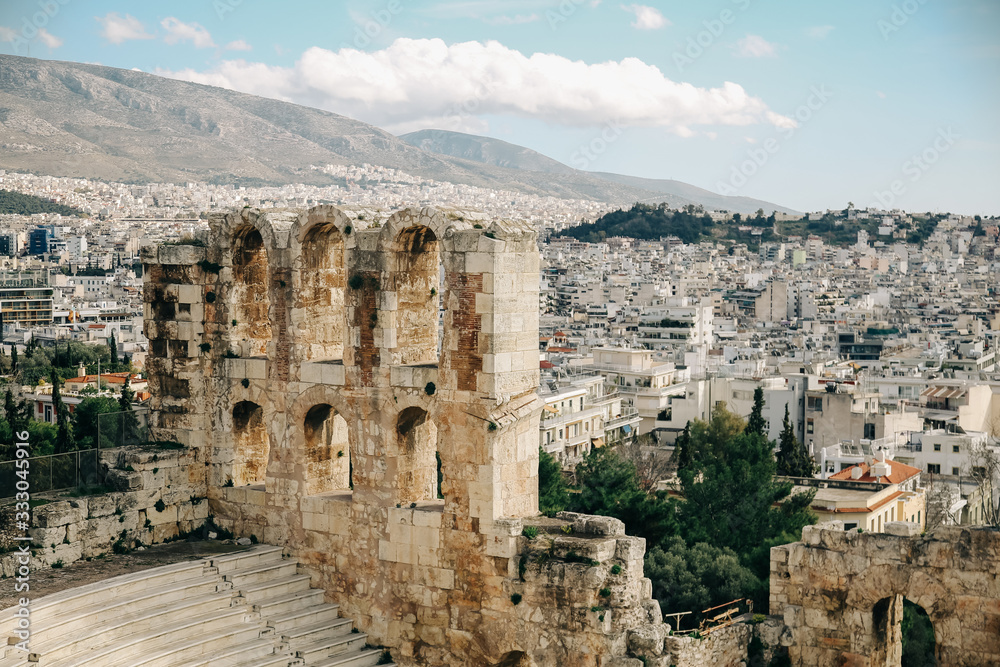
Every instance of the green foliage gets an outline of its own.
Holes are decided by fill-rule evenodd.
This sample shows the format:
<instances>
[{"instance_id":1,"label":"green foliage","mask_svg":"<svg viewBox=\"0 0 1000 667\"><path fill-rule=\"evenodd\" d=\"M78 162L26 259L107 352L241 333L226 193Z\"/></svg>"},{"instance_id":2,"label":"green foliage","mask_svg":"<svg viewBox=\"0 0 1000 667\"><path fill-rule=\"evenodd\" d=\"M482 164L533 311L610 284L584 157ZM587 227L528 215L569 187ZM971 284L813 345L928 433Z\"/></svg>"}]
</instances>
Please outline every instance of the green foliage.
<instances>
[{"instance_id":1,"label":"green foliage","mask_svg":"<svg viewBox=\"0 0 1000 667\"><path fill-rule=\"evenodd\" d=\"M654 598L658 600L664 612L691 611L697 612L728 601L745 596L747 591L754 590L758 580L751 571L740 563L739 557L732 549L715 547L703 542L688 546L680 536L674 536L665 542L663 546L655 546L647 553L645 561L645 575L652 580Z\"/></svg>"},{"instance_id":2,"label":"green foliage","mask_svg":"<svg viewBox=\"0 0 1000 667\"><path fill-rule=\"evenodd\" d=\"M622 571L622 569L620 565L616 564L611 567L610 572L613 575L619 575Z\"/></svg>"},{"instance_id":3,"label":"green foliage","mask_svg":"<svg viewBox=\"0 0 1000 667\"><path fill-rule=\"evenodd\" d=\"M602 597L610 597L611 595L611 591L609 588L605 587L599 590L599 595Z\"/></svg>"},{"instance_id":4,"label":"green foliage","mask_svg":"<svg viewBox=\"0 0 1000 667\"><path fill-rule=\"evenodd\" d=\"M935 654L935 636L933 626L927 614L924 609L904 598L903 605L903 617L901 622L902 640L902 664L918 667L936 665Z\"/></svg>"},{"instance_id":5,"label":"green foliage","mask_svg":"<svg viewBox=\"0 0 1000 667\"><path fill-rule=\"evenodd\" d=\"M426 395L430 396L434 395L436 391L436 385L432 382L428 382L425 386L424 390Z\"/></svg>"},{"instance_id":6,"label":"green foliage","mask_svg":"<svg viewBox=\"0 0 1000 667\"><path fill-rule=\"evenodd\" d=\"M695 243L710 234L714 223L706 213L698 213L694 207L687 207L682 211L671 211L664 202L656 206L636 203L627 211L620 209L606 214L593 223L580 225L562 232L565 235L583 241L595 243L604 241L607 237L622 236L645 240L658 240L662 237L671 235L676 236L686 243Z\"/></svg>"},{"instance_id":7,"label":"green foliage","mask_svg":"<svg viewBox=\"0 0 1000 667\"><path fill-rule=\"evenodd\" d=\"M536 538L538 534L538 528L535 526L527 526L522 529L522 535L526 537L527 539L532 540Z\"/></svg>"},{"instance_id":8,"label":"green foliage","mask_svg":"<svg viewBox=\"0 0 1000 667\"><path fill-rule=\"evenodd\" d=\"M250 383L249 379L245 378L243 379L242 379L240 384L245 388L249 388Z\"/></svg>"},{"instance_id":9,"label":"green foliage","mask_svg":"<svg viewBox=\"0 0 1000 667\"><path fill-rule=\"evenodd\" d=\"M165 503L162 498L157 500L157 501L154 505L155 511L162 513L167 508Z\"/></svg>"},{"instance_id":10,"label":"green foliage","mask_svg":"<svg viewBox=\"0 0 1000 667\"><path fill-rule=\"evenodd\" d=\"M783 424L783 428L779 437L779 450L777 454L777 474L792 477L812 477L818 469L803 442L799 442L794 434L794 430L790 422L788 405L786 403Z\"/></svg>"},{"instance_id":11,"label":"green foliage","mask_svg":"<svg viewBox=\"0 0 1000 667\"><path fill-rule=\"evenodd\" d=\"M510 599L513 605L519 605L522 600L522 595L518 593L515 593L511 595Z\"/></svg>"},{"instance_id":12,"label":"green foliage","mask_svg":"<svg viewBox=\"0 0 1000 667\"><path fill-rule=\"evenodd\" d=\"M754 402L750 417L748 419L745 433L749 435L755 434L766 437L768 425L763 417L763 410L765 403L762 387L758 386L754 392Z\"/></svg>"},{"instance_id":13,"label":"green foliage","mask_svg":"<svg viewBox=\"0 0 1000 667\"><path fill-rule=\"evenodd\" d=\"M83 217L83 213L77 209L34 196L6 190L0 190L0 214L31 215L41 213L54 213L65 216Z\"/></svg>"},{"instance_id":14,"label":"green foliage","mask_svg":"<svg viewBox=\"0 0 1000 667\"><path fill-rule=\"evenodd\" d=\"M205 342L198 345L201 352L206 353L210 352L211 348L211 344L207 342Z\"/></svg>"},{"instance_id":15,"label":"green foliage","mask_svg":"<svg viewBox=\"0 0 1000 667\"><path fill-rule=\"evenodd\" d=\"M364 277L358 274L353 274L348 280L348 286L353 290L359 290L364 284Z\"/></svg>"},{"instance_id":16,"label":"green foliage","mask_svg":"<svg viewBox=\"0 0 1000 667\"><path fill-rule=\"evenodd\" d=\"M538 477L539 501L538 500L539 511L548 516L553 516L558 512L565 510L569 503L569 496L568 489L559 464L555 459L540 447L539 452Z\"/></svg>"}]
</instances>

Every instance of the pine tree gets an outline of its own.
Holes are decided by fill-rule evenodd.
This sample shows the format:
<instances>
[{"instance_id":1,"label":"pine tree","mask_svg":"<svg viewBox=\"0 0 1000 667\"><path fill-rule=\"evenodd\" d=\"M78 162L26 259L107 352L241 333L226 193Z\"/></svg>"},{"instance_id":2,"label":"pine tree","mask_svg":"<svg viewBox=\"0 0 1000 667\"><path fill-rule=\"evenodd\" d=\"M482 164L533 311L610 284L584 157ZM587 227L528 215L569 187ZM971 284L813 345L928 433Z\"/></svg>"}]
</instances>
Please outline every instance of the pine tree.
<instances>
[{"instance_id":1,"label":"pine tree","mask_svg":"<svg viewBox=\"0 0 1000 667\"><path fill-rule=\"evenodd\" d=\"M118 364L119 360L117 346L117 342L113 331L109 339L108 345L110 353L110 362L113 366Z\"/></svg>"},{"instance_id":2,"label":"pine tree","mask_svg":"<svg viewBox=\"0 0 1000 667\"><path fill-rule=\"evenodd\" d=\"M757 387L754 392L754 402L751 414L748 420L745 432L749 435L758 434L756 435L766 436L767 424L763 417L763 409L765 404L762 387Z\"/></svg>"},{"instance_id":3,"label":"pine tree","mask_svg":"<svg viewBox=\"0 0 1000 667\"><path fill-rule=\"evenodd\" d=\"M130 387L130 375L126 375L118 401L121 413L122 427L122 441L121 445L130 444L136 444L139 434L138 421L134 412L132 403L135 393Z\"/></svg>"},{"instance_id":4,"label":"pine tree","mask_svg":"<svg viewBox=\"0 0 1000 667\"><path fill-rule=\"evenodd\" d=\"M678 472L690 466L693 460L693 455L691 447L690 421L686 423L682 432L677 438L675 444L675 455Z\"/></svg>"},{"instance_id":5,"label":"pine tree","mask_svg":"<svg viewBox=\"0 0 1000 667\"><path fill-rule=\"evenodd\" d=\"M786 404L783 426L779 439L779 451L777 457L777 474L794 477L812 477L816 471L816 467L810 455L803 444L797 440L789 418L788 404Z\"/></svg>"},{"instance_id":6,"label":"pine tree","mask_svg":"<svg viewBox=\"0 0 1000 667\"><path fill-rule=\"evenodd\" d=\"M17 347L16 343L12 345L11 362L11 373L16 373L18 366L18 354Z\"/></svg>"},{"instance_id":7,"label":"pine tree","mask_svg":"<svg viewBox=\"0 0 1000 667\"><path fill-rule=\"evenodd\" d=\"M73 451L74 447L71 438L69 426L68 412L61 398L61 389L62 381L58 374L54 368L50 368L50 373L53 386L52 397L53 410L55 415L58 429L57 433L55 453L62 453Z\"/></svg>"}]
</instances>

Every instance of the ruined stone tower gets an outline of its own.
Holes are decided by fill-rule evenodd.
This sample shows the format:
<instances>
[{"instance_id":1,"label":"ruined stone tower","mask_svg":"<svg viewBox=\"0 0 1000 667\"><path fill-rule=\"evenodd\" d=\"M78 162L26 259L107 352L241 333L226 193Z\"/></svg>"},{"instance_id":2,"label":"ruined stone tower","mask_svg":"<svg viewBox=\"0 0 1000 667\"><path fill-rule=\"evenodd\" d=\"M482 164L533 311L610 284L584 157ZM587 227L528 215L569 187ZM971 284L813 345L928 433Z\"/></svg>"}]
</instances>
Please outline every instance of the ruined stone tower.
<instances>
[{"instance_id":1,"label":"ruined stone tower","mask_svg":"<svg viewBox=\"0 0 1000 667\"><path fill-rule=\"evenodd\" d=\"M152 425L158 438L178 441L199 452L214 521L240 535L283 546L309 568L314 582L370 635L393 649L394 660L405 665L601 665L624 652L626 627L659 616L642 574L643 540L624 536L620 521L579 518L547 555L528 561L521 519L537 516L538 418L538 256L535 230L522 223L474 221L432 209L405 209L380 222L351 217L335 207L321 206L302 213L244 211L212 217L204 246L176 245L144 250L146 330L151 345L148 368L153 396ZM589 613L599 603L607 612Z\"/></svg>"}]
</instances>

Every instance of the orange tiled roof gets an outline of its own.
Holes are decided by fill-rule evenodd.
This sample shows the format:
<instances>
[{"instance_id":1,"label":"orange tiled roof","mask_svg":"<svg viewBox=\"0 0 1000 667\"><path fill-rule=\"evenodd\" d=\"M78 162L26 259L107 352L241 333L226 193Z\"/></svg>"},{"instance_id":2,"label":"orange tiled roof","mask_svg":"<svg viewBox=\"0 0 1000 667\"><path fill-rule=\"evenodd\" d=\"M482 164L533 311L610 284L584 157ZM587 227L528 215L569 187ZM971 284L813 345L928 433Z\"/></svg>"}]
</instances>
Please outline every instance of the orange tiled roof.
<instances>
[{"instance_id":1,"label":"orange tiled roof","mask_svg":"<svg viewBox=\"0 0 1000 667\"><path fill-rule=\"evenodd\" d=\"M890 476L883 476L876 478L870 474L870 466L864 462L847 468L830 476L830 479L856 481L874 483L898 484L920 473L920 469L890 460L885 462L890 465L891 471ZM856 467L860 467L862 471L862 476L857 479L852 478L852 470Z\"/></svg>"}]
</instances>

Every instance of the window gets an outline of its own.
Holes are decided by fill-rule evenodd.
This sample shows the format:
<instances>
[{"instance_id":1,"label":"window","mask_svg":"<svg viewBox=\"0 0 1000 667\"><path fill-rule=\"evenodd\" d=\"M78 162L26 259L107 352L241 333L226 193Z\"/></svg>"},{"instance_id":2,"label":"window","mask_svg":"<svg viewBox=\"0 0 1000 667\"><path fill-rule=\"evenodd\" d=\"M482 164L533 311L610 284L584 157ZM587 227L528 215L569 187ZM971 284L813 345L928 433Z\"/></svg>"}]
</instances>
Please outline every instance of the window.
<instances>
[{"instance_id":1,"label":"window","mask_svg":"<svg viewBox=\"0 0 1000 667\"><path fill-rule=\"evenodd\" d=\"M960 446L958 445L953 445L953 453L959 453L960 451Z\"/></svg>"},{"instance_id":2,"label":"window","mask_svg":"<svg viewBox=\"0 0 1000 667\"><path fill-rule=\"evenodd\" d=\"M928 464L928 473L935 474L940 474L940 464Z\"/></svg>"},{"instance_id":3,"label":"window","mask_svg":"<svg viewBox=\"0 0 1000 667\"><path fill-rule=\"evenodd\" d=\"M935 443L934 446L934 451L936 452L940 452L941 450L941 444L939 443Z\"/></svg>"},{"instance_id":4,"label":"window","mask_svg":"<svg viewBox=\"0 0 1000 667\"><path fill-rule=\"evenodd\" d=\"M855 521L854 523L845 523L844 525L844 529L845 531L849 531L857 529L858 525Z\"/></svg>"},{"instance_id":5,"label":"window","mask_svg":"<svg viewBox=\"0 0 1000 667\"><path fill-rule=\"evenodd\" d=\"M864 424L864 438L870 440L875 438L875 424L871 423L872 424Z\"/></svg>"},{"instance_id":6,"label":"window","mask_svg":"<svg viewBox=\"0 0 1000 667\"><path fill-rule=\"evenodd\" d=\"M809 435L814 433L814 420L812 419L807 419L806 431Z\"/></svg>"},{"instance_id":7,"label":"window","mask_svg":"<svg viewBox=\"0 0 1000 667\"><path fill-rule=\"evenodd\" d=\"M807 409L815 411L823 411L823 397L807 397Z\"/></svg>"},{"instance_id":8,"label":"window","mask_svg":"<svg viewBox=\"0 0 1000 667\"><path fill-rule=\"evenodd\" d=\"M952 475L957 476L960 474L960 471L958 467L952 467Z\"/></svg>"}]
</instances>

